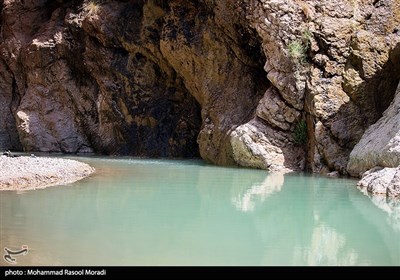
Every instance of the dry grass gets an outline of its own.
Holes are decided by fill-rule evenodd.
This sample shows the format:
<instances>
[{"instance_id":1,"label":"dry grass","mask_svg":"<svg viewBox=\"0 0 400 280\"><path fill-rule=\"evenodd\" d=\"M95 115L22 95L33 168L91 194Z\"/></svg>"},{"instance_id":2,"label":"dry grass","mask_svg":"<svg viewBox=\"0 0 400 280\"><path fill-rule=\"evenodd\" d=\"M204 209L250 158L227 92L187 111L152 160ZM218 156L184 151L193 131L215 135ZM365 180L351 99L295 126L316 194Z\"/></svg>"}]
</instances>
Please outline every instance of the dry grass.
<instances>
[{"instance_id":1,"label":"dry grass","mask_svg":"<svg viewBox=\"0 0 400 280\"><path fill-rule=\"evenodd\" d=\"M92 18L97 18L101 8L102 1L90 0L85 0L83 4L82 5L82 10L87 17Z\"/></svg>"}]
</instances>

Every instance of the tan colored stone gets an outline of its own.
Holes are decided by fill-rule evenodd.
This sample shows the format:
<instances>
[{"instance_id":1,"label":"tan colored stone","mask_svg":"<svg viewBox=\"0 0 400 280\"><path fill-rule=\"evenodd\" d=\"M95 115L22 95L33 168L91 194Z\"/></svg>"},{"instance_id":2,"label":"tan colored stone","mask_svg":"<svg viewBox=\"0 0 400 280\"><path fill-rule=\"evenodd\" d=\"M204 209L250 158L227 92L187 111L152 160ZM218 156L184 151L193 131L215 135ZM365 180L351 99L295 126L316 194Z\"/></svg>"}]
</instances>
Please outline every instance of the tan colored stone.
<instances>
[{"instance_id":1,"label":"tan colored stone","mask_svg":"<svg viewBox=\"0 0 400 280\"><path fill-rule=\"evenodd\" d=\"M303 170L305 162L304 157L305 156L304 151L301 147L296 146L288 141L291 137L290 133L276 131L268 126L264 125L257 120L253 120L248 123L238 127L230 134L230 140L233 152L233 157L236 163L243 166L253 167L275 171L284 171Z\"/></svg>"},{"instance_id":2,"label":"tan colored stone","mask_svg":"<svg viewBox=\"0 0 400 280\"><path fill-rule=\"evenodd\" d=\"M275 89L271 88L264 93L264 97L260 101L257 107L257 116L268 122L270 125L275 126L281 129L285 130L289 130L294 122L300 118L300 112L293 108L287 106Z\"/></svg>"}]
</instances>

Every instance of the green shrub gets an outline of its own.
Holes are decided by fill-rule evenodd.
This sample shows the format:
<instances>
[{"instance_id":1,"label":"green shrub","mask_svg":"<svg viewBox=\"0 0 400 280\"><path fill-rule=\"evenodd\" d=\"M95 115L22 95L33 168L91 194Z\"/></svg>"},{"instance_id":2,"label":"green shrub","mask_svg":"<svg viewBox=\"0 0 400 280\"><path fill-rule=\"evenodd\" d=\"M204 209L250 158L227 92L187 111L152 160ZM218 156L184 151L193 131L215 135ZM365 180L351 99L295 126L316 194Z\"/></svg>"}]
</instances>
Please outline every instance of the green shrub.
<instances>
[{"instance_id":1,"label":"green shrub","mask_svg":"<svg viewBox=\"0 0 400 280\"><path fill-rule=\"evenodd\" d=\"M300 38L289 43L288 46L288 50L289 56L293 59L296 64L302 64L306 63L308 55L309 54L307 54L309 50L311 45L312 33L308 30L304 30Z\"/></svg>"},{"instance_id":2,"label":"green shrub","mask_svg":"<svg viewBox=\"0 0 400 280\"><path fill-rule=\"evenodd\" d=\"M303 145L306 144L307 140L307 125L305 121L303 120L299 120L301 121L298 121L295 128L293 132L293 138L295 143L299 145Z\"/></svg>"},{"instance_id":3,"label":"green shrub","mask_svg":"<svg viewBox=\"0 0 400 280\"><path fill-rule=\"evenodd\" d=\"M307 49L307 50L309 49L311 45L311 41L313 37L313 35L311 31L307 29L305 29L302 34L301 39L301 40L303 44Z\"/></svg>"},{"instance_id":4,"label":"green shrub","mask_svg":"<svg viewBox=\"0 0 400 280\"><path fill-rule=\"evenodd\" d=\"M288 46L288 49L290 57L297 63L301 63L302 64L306 62L307 54L306 56L307 49L305 48L300 40L294 40L296 41L292 41Z\"/></svg>"}]
</instances>

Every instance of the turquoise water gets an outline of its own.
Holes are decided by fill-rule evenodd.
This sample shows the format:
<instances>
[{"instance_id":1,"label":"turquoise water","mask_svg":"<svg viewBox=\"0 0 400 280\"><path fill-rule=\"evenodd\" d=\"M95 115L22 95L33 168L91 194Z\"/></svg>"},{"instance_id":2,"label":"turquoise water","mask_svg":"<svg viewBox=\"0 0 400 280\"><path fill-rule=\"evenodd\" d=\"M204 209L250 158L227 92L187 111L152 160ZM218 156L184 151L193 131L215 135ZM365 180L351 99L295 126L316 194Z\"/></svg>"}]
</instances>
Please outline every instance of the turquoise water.
<instances>
[{"instance_id":1,"label":"turquoise water","mask_svg":"<svg viewBox=\"0 0 400 280\"><path fill-rule=\"evenodd\" d=\"M1 210L1 248L20 249L22 245L28 245L28 254L16 256L18 265L354 265L400 265L400 221L389 212L374 205L369 198L356 189L354 180L326 178L308 175L290 174L270 174L261 170L215 167L196 160L177 161L163 160L79 158L97 168L96 174L74 184L18 193L7 191L0 192ZM1 265L7 264L1 259Z\"/></svg>"}]
</instances>

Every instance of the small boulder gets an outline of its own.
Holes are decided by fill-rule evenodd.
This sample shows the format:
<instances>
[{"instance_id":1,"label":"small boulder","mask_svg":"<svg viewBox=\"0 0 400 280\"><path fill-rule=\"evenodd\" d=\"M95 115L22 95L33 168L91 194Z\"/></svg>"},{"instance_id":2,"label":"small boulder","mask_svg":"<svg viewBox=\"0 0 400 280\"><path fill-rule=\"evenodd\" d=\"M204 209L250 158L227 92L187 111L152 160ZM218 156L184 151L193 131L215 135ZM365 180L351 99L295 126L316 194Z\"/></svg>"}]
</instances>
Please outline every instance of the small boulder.
<instances>
[{"instance_id":1,"label":"small boulder","mask_svg":"<svg viewBox=\"0 0 400 280\"><path fill-rule=\"evenodd\" d=\"M366 172L362 175L362 179L358 182L358 186L362 189L366 190L368 193L375 194L380 194L385 195L388 197L400 197L400 167L394 168L388 168L376 167Z\"/></svg>"}]
</instances>

